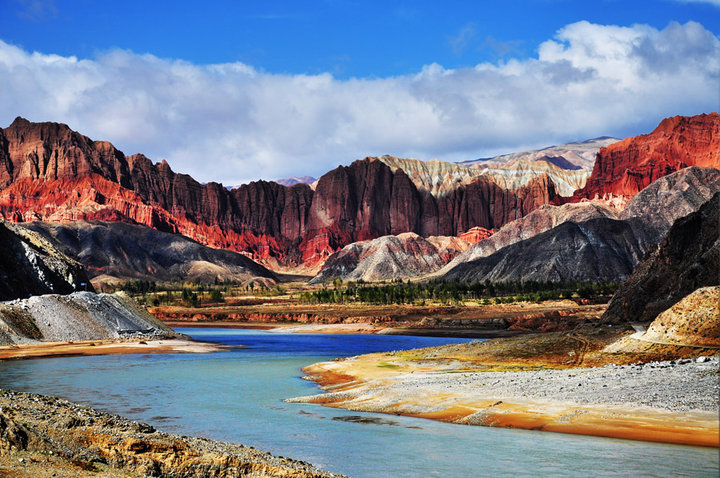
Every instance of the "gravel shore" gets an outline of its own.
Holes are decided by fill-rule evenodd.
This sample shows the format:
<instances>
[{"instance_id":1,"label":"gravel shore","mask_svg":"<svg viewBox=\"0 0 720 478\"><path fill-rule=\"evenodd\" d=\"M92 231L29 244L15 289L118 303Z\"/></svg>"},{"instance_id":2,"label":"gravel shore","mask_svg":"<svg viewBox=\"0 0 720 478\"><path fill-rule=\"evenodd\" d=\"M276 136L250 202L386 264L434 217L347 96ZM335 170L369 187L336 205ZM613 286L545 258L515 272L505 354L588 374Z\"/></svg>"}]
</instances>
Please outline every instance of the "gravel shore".
<instances>
[{"instance_id":1,"label":"gravel shore","mask_svg":"<svg viewBox=\"0 0 720 478\"><path fill-rule=\"evenodd\" d=\"M408 415L466 424L519 428L718 447L718 394L720 390L720 363L717 356L629 365L610 365L601 367L520 371L467 371L467 362L439 360L394 361L391 354L374 354L315 364L304 369L310 378L322 384L326 393L294 399L292 401L318 403L346 409Z\"/></svg>"},{"instance_id":2,"label":"gravel shore","mask_svg":"<svg viewBox=\"0 0 720 478\"><path fill-rule=\"evenodd\" d=\"M692 359L627 365L611 365L594 368L509 372L443 373L416 373L394 377L387 386L388 391L399 387L407 390L420 389L440 391L451 394L481 396L538 401L572 402L578 404L592 404L614 406L645 406L679 412L694 410L719 411L718 396L720 389L720 364L717 357L707 357L698 362Z\"/></svg>"}]
</instances>

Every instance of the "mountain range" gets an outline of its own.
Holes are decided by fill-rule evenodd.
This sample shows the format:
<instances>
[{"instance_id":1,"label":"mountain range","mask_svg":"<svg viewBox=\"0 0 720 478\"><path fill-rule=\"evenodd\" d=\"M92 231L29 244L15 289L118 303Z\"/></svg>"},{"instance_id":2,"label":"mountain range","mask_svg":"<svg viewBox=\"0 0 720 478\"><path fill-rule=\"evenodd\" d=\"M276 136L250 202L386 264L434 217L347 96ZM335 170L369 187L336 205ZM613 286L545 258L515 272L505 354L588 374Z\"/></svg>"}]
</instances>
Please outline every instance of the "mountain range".
<instances>
[{"instance_id":1,"label":"mountain range","mask_svg":"<svg viewBox=\"0 0 720 478\"><path fill-rule=\"evenodd\" d=\"M623 140L604 138L461 164L398 158L391 156L369 157L329 171L311 185L301 182L287 186L271 181L255 181L229 190L218 183L200 184L188 175L174 172L166 161L155 163L141 154L127 156L107 142L92 140L60 123L33 123L18 117L8 128L0 129L0 216L14 222L38 221L73 225L35 226L47 237L76 237L66 252L79 258L88 241L130 241L119 249L135 250L143 240L160 241L142 227L185 236L194 244L189 261L224 262L217 271L229 275L272 279L272 272L238 260L243 255L272 269L317 273L325 263L350 270L355 257L370 257L360 244L342 260L329 258L351 244L368 243L375 250L396 251L395 259L407 266L410 276L446 270L450 261L476 271L465 277L458 270L448 277L511 279L511 269L528 268L515 249L502 254L519 262L489 257L524 240L571 242L584 251L612 249L617 257L611 261L596 254L600 263L614 263L612 274L598 266L596 277L626 276L651 242L669 228L668 205L657 208L666 223L631 221L630 214L638 208L630 199L656 180L691 166L718 168L718 114L714 114L667 118L652 133ZM151 273L188 274L192 268L154 267L161 262L144 256L115 270L120 275ZM669 191L687 186L691 176L706 186L713 173L703 172L677 180L681 186L664 186ZM242 253L222 259L199 250L203 245ZM608 244L603 238L617 230L627 243ZM546 267L537 271L540 277L561 277L550 272L553 261L546 257ZM659 186L648 203L661 202L668 194ZM137 226L117 232L119 227L99 224L122 223ZM380 279L399 272L391 267L385 273L369 275ZM320 278L339 276L325 269ZM378 244L372 242L387 236L397 237ZM700 206L693 203L682 211L691 212ZM531 252L535 246L530 243L520 246ZM213 268L201 266L200 276ZM580 247L579 239L594 244Z\"/></svg>"}]
</instances>

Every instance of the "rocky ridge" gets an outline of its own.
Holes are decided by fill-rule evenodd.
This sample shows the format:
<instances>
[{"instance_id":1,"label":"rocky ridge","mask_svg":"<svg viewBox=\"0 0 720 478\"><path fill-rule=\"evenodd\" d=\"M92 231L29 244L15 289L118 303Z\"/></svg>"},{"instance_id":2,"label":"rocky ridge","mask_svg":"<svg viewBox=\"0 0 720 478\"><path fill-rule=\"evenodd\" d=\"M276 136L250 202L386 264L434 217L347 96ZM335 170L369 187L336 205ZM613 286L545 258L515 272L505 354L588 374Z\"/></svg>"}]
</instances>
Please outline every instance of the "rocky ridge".
<instances>
[{"instance_id":1,"label":"rocky ridge","mask_svg":"<svg viewBox=\"0 0 720 478\"><path fill-rule=\"evenodd\" d=\"M78 290L93 290L86 273L81 264L62 253L50 242L40 235L21 227L0 220L0 253L0 300L6 300L33 295L52 293L66 294Z\"/></svg>"},{"instance_id":2,"label":"rocky ridge","mask_svg":"<svg viewBox=\"0 0 720 478\"><path fill-rule=\"evenodd\" d=\"M654 131L649 134L631 137L603 148L598 152L592 174L584 187L573 194L571 201L577 201L583 198L603 197L607 194L633 196L657 179L680 169L691 166L715 168L720 167L720 117L717 112L689 117L677 116L664 119Z\"/></svg>"},{"instance_id":3,"label":"rocky ridge","mask_svg":"<svg viewBox=\"0 0 720 478\"><path fill-rule=\"evenodd\" d=\"M461 162L460 164L466 167L476 168L491 167L508 163L516 160L531 161L543 161L552 163L564 169L573 169L580 168L590 171L592 170L597 152L602 148L621 140L610 137L600 137L580 142L574 142L545 148L538 150L532 150L501 155L495 157Z\"/></svg>"},{"instance_id":4,"label":"rocky ridge","mask_svg":"<svg viewBox=\"0 0 720 478\"><path fill-rule=\"evenodd\" d=\"M433 243L413 233L403 233L395 236L385 236L369 241L356 242L345 247L331 256L325 263L322 269L309 283L313 284L325 282L338 278L347 281L365 280L366 282L399 278L403 279L420 277L436 271L445 264L455 249L440 249ZM441 243L436 236L436 244Z\"/></svg>"},{"instance_id":5,"label":"rocky ridge","mask_svg":"<svg viewBox=\"0 0 720 478\"><path fill-rule=\"evenodd\" d=\"M82 221L63 223L49 223L38 221L24 224L24 228L34 231L56 244L58 248L84 265L90 278L98 278L104 281L117 279L138 278L150 280L171 281L201 280L211 284L216 278L220 280L252 281L270 284L276 280L273 273L241 254L227 250L210 248L180 235L162 232L143 225L116 222Z\"/></svg>"},{"instance_id":6,"label":"rocky ridge","mask_svg":"<svg viewBox=\"0 0 720 478\"><path fill-rule=\"evenodd\" d=\"M624 279L649 247L661 241L675 220L698 208L720 190L720 171L713 168L689 167L658 179L639 193L622 209L623 202L598 200L569 203L559 206L546 205L517 220L502 227L498 232L470 247L433 276L454 279L461 277L474 280L496 277L518 278L532 275L542 281L543 270L560 280L577 280L585 274L602 280ZM556 244L551 249L564 256L564 263L542 251L536 257L530 252L533 248L544 249L543 239L569 241L563 246ZM577 255L571 251L588 253L591 241L590 236L595 236L597 251L602 255L591 259L581 254ZM496 253L500 255L486 262L473 273L473 263ZM559 231L542 237L538 235L562 226L564 232ZM584 229L587 239L568 232ZM527 244L508 249L502 249L529 239ZM602 261L606 254L613 258L603 265ZM617 220L613 222L592 220L603 218ZM613 235L624 236L625 242L617 240ZM586 267L593 270L589 275L583 271ZM516 270L510 273L511 264ZM613 271L614 266L621 268Z\"/></svg>"},{"instance_id":7,"label":"rocky ridge","mask_svg":"<svg viewBox=\"0 0 720 478\"><path fill-rule=\"evenodd\" d=\"M329 172L317 181L315 192L307 183L286 187L274 182L258 181L229 190L217 183L200 184L187 175L175 173L165 160L155 164L143 155L126 156L107 142L94 141L59 123L34 123L18 118L0 134L0 215L13 221L55 221L94 220L135 222L163 231L183 234L204 244L246 253L256 260L292 265L306 263L310 268L319 265L334 251L349 243L404 232L415 232L421 235L458 235L473 227L495 228L555 199L556 193L552 180L546 175L534 177L517 189L505 189L489 176L473 179L440 199L419 190L402 170L393 171L387 165L369 158Z\"/></svg>"},{"instance_id":8,"label":"rocky ridge","mask_svg":"<svg viewBox=\"0 0 720 478\"><path fill-rule=\"evenodd\" d=\"M400 170L404 171L416 186L419 191L429 193L436 197L444 195L464 185L468 184L478 177L487 176L504 189L516 190L526 185L535 177L545 174L552 180L558 194L567 196L583 186L590 173L586 170L565 169L545 161L533 161L519 158L507 163L503 162L481 167L467 167L463 164L445 162L434 159L430 161L423 161L415 159L403 159L385 155L373 159L378 160L389 166L393 172Z\"/></svg>"},{"instance_id":9,"label":"rocky ridge","mask_svg":"<svg viewBox=\"0 0 720 478\"><path fill-rule=\"evenodd\" d=\"M670 229L662 242L651 249L613 296L602 319L614 323L641 322L651 322L660 313L700 287L718 285L720 278L718 274L720 267L720 191L698 210L676 221Z\"/></svg>"},{"instance_id":10,"label":"rocky ridge","mask_svg":"<svg viewBox=\"0 0 720 478\"><path fill-rule=\"evenodd\" d=\"M21 468L34 474L49 471L46 476L94 476L98 473L107 473L111 476L165 476L194 478L227 477L251 477L256 478L273 477L318 478L342 476L320 470L305 462L270 455L255 448L240 445L165 433L157 430L152 426L102 412L57 398L10 391L0 391L0 475L13 470L3 458L11 457L16 464L20 460Z\"/></svg>"},{"instance_id":11,"label":"rocky ridge","mask_svg":"<svg viewBox=\"0 0 720 478\"><path fill-rule=\"evenodd\" d=\"M586 181L587 169L574 169L599 145L612 142L609 138L497 158L492 161L461 164L398 159L390 156L360 160L327 173L311 186L300 183L287 187L274 182L258 181L229 190L218 183L201 184L186 175L174 172L165 160L155 164L141 154L126 156L107 142L94 141L59 123L32 123L19 117L7 128L0 130L0 216L15 221L54 221L97 220L143 224L165 232L180 233L206 245L233 250L277 268L302 266L316 271L331 254L350 243L412 231L421 236L458 236L473 228L498 229L546 204L566 202L561 198ZM717 167L717 114L668 118L652 134L624 140L601 149L589 183L572 198L572 202L588 196L631 195L658 177L693 164Z\"/></svg>"},{"instance_id":12,"label":"rocky ridge","mask_svg":"<svg viewBox=\"0 0 720 478\"><path fill-rule=\"evenodd\" d=\"M617 281L628 277L643 254L648 238L641 230L636 230L628 222L605 218L595 218L581 223L565 222L556 227L525 240L513 243L487 256L457 265L440 277L446 281L537 281L563 282L572 281Z\"/></svg>"}]
</instances>

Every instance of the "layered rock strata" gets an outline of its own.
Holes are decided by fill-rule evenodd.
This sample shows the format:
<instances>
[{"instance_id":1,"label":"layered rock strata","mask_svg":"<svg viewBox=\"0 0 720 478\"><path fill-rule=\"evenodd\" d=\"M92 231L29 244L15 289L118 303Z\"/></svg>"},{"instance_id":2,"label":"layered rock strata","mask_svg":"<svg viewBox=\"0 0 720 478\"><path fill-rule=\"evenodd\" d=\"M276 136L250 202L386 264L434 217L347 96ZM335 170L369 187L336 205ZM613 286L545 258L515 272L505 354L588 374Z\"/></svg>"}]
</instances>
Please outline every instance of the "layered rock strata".
<instances>
[{"instance_id":1,"label":"layered rock strata","mask_svg":"<svg viewBox=\"0 0 720 478\"><path fill-rule=\"evenodd\" d=\"M554 184L547 174L530 178L514 189L505 188L489 175L483 175L453 189L441 197L419 189L401 168L394 170L382 161L368 158L327 173L317 182L315 191L305 183L288 187L272 182L258 181L229 190L218 183L200 184L187 175L175 173L165 161L154 164L143 155L126 156L107 142L93 141L60 123L32 123L19 117L8 128L0 131L0 215L14 221L50 221L97 220L135 222L163 231L183 234L204 244L247 253L256 260L274 259L286 264L320 264L334 251L351 242L406 232L414 232L421 235L458 235L476 226L493 229L553 200L556 195Z\"/></svg>"},{"instance_id":2,"label":"layered rock strata","mask_svg":"<svg viewBox=\"0 0 720 478\"><path fill-rule=\"evenodd\" d=\"M689 167L659 179L646 188L628 202L614 198L607 200L582 201L578 203L568 203L561 206L545 205L525 216L504 226L492 236L471 247L464 253L457 257L449 267L481 257L487 256L505 246L534 236L565 222L582 222L590 219L603 217L626 220L634 219L642 222L642 226L654 235L654 242L659 242L675 220L696 210L720 190L720 170L712 168Z\"/></svg>"},{"instance_id":3,"label":"layered rock strata","mask_svg":"<svg viewBox=\"0 0 720 478\"><path fill-rule=\"evenodd\" d=\"M717 112L690 117L677 116L664 119L654 131L649 134L631 137L603 148L598 152L591 176L583 188L575 192L571 200L575 201L585 198L603 197L609 194L618 195L633 196L657 179L686 167L695 166L714 168L720 167L720 118Z\"/></svg>"}]
</instances>

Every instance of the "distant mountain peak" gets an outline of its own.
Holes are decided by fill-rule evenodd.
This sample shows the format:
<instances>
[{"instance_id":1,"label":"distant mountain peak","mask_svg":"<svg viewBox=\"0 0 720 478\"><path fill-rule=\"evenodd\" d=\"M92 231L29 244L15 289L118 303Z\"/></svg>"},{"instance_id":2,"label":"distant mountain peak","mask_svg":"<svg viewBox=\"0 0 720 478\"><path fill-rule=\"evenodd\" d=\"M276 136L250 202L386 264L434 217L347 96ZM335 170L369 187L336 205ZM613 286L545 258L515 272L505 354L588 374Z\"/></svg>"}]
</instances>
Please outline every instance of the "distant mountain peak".
<instances>
[{"instance_id":1,"label":"distant mountain peak","mask_svg":"<svg viewBox=\"0 0 720 478\"><path fill-rule=\"evenodd\" d=\"M318 179L310 176L303 176L299 177L297 176L293 176L287 178L277 179L273 181L284 186L290 186L301 183L308 184L313 184Z\"/></svg>"}]
</instances>

